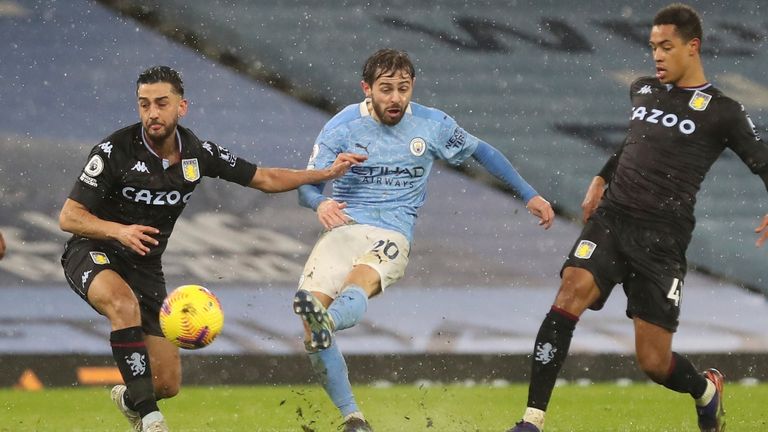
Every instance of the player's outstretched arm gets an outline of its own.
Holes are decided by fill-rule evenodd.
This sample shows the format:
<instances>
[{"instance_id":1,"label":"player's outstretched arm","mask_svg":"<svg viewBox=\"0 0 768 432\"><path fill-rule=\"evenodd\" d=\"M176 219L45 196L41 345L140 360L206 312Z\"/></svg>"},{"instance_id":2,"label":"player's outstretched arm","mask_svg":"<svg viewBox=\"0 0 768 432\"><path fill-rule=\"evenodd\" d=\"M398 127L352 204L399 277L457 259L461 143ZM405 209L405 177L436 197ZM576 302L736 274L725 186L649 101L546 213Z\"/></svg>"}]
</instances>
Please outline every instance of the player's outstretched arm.
<instances>
[{"instance_id":1,"label":"player's outstretched arm","mask_svg":"<svg viewBox=\"0 0 768 432\"><path fill-rule=\"evenodd\" d=\"M327 168L318 170L298 170L283 168L267 168L265 167L257 169L249 185L251 187L269 193L278 193L292 190L306 184L315 184L338 178L345 174L348 169L352 166L364 162L368 156L352 153L340 153L332 165Z\"/></svg>"},{"instance_id":2,"label":"player's outstretched arm","mask_svg":"<svg viewBox=\"0 0 768 432\"><path fill-rule=\"evenodd\" d=\"M472 157L480 163L486 170L518 193L526 204L526 208L535 216L539 218L539 224L546 229L550 228L554 220L554 212L549 202L539 195L523 178L515 169L507 158L498 150L486 142L480 141Z\"/></svg>"},{"instance_id":3,"label":"player's outstretched arm","mask_svg":"<svg viewBox=\"0 0 768 432\"><path fill-rule=\"evenodd\" d=\"M762 247L768 239L768 214L763 217L761 224L755 229L756 233L760 234L760 235L756 242L756 247Z\"/></svg>"},{"instance_id":4,"label":"player's outstretched arm","mask_svg":"<svg viewBox=\"0 0 768 432\"><path fill-rule=\"evenodd\" d=\"M6 245L4 239L2 235L2 233L0 233L0 259L2 259L4 257L6 249Z\"/></svg>"},{"instance_id":5,"label":"player's outstretched arm","mask_svg":"<svg viewBox=\"0 0 768 432\"><path fill-rule=\"evenodd\" d=\"M600 176L595 176L591 182L586 193L583 201L581 205L583 212L583 221L585 224L597 208L604 194L606 182L604 178Z\"/></svg>"},{"instance_id":6,"label":"player's outstretched arm","mask_svg":"<svg viewBox=\"0 0 768 432\"><path fill-rule=\"evenodd\" d=\"M150 250L149 245L155 246L160 243L150 235L159 234L159 230L153 227L138 225L126 225L101 219L94 215L82 204L71 199L67 199L61 211L59 219L60 228L64 231L87 238L102 240L116 240L140 255L146 255Z\"/></svg>"}]
</instances>

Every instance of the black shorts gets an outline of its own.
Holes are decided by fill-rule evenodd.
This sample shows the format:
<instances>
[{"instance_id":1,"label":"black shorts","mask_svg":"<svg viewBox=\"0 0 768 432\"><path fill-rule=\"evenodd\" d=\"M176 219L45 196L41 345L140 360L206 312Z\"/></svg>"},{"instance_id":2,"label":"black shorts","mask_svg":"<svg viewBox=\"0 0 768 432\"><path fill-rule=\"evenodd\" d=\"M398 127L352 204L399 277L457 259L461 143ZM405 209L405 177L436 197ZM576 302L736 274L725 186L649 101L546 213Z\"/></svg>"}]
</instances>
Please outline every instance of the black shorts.
<instances>
[{"instance_id":1,"label":"black shorts","mask_svg":"<svg viewBox=\"0 0 768 432\"><path fill-rule=\"evenodd\" d=\"M159 322L159 314L162 303L166 296L166 288L160 260L140 261L131 257L125 252L116 248L107 242L85 239L73 239L68 242L61 260L65 276L71 288L92 307L86 296L91 283L99 272L106 270L112 270L122 277L131 288L138 299L141 314L142 328L147 335L163 336Z\"/></svg>"},{"instance_id":2,"label":"black shorts","mask_svg":"<svg viewBox=\"0 0 768 432\"><path fill-rule=\"evenodd\" d=\"M683 282L687 268L685 254L690 238L668 231L637 223L629 218L600 207L587 222L563 266L583 268L591 272L601 293L600 297L589 309L600 310L616 284L621 283L627 296L627 316L640 318L674 332L678 326Z\"/></svg>"}]
</instances>

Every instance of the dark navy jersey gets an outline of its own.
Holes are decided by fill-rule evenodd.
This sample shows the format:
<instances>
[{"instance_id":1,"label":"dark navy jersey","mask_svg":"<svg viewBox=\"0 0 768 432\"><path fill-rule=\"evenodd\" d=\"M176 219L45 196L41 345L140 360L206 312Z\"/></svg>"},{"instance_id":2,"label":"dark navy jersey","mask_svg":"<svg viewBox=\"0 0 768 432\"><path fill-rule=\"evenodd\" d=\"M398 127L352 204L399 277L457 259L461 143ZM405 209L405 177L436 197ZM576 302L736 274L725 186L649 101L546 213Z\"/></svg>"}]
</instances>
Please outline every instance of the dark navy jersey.
<instances>
[{"instance_id":1,"label":"dark navy jersey","mask_svg":"<svg viewBox=\"0 0 768 432\"><path fill-rule=\"evenodd\" d=\"M87 163L70 193L69 198L80 203L96 216L102 219L123 224L137 224L156 227L161 233L154 236L159 242L158 246L151 247L146 258L159 257L165 249L174 225L202 177L217 177L243 185L248 185L256 172L256 166L231 154L228 150L213 143L199 140L189 129L178 126L176 139L180 149L181 159L179 163L170 166L154 152L144 140L142 124L137 123L115 132L91 150ZM116 248L139 257L116 241L111 241Z\"/></svg>"},{"instance_id":2,"label":"dark navy jersey","mask_svg":"<svg viewBox=\"0 0 768 432\"><path fill-rule=\"evenodd\" d=\"M621 148L609 161L599 175L607 180L609 185L601 205L620 211L635 219L690 236L695 224L694 211L696 195L705 176L714 162L726 148L730 148L740 157L753 173L760 175L768 188L768 147L761 140L752 122L742 106L709 84L698 88L682 88L661 84L656 78L645 77L637 80L631 85L632 110L628 134Z\"/></svg>"}]
</instances>

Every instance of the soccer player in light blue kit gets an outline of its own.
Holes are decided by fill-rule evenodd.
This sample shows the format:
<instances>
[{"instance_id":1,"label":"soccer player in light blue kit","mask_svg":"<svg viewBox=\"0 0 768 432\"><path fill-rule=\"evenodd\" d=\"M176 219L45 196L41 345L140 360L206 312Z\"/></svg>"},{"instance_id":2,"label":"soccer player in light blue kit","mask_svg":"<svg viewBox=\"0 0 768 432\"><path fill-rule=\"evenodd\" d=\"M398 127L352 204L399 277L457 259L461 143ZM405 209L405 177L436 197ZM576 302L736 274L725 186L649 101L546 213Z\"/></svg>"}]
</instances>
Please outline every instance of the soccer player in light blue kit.
<instances>
[{"instance_id":1,"label":"soccer player in light blue kit","mask_svg":"<svg viewBox=\"0 0 768 432\"><path fill-rule=\"evenodd\" d=\"M326 124L315 142L308 169L321 169L331 164L338 154L345 152L365 154L368 158L365 163L352 167L347 174L333 182L332 197L323 196L324 184L302 186L299 190L300 204L315 210L325 230L315 246L305 266L293 304L294 312L303 318L305 329L305 345L313 368L326 391L344 416L344 432L363 432L372 430L356 404L350 385L346 363L333 337L333 333L354 326L366 311L368 298L376 295L401 278L407 265L417 211L424 202L428 177L435 159L442 159L456 165L472 157L521 196L528 209L545 229L551 226L555 215L551 206L519 175L506 157L493 147L465 131L449 116L441 111L411 102L415 75L413 64L405 52L383 48L373 54L364 65L362 87L366 97L363 102L346 107Z\"/></svg>"}]
</instances>

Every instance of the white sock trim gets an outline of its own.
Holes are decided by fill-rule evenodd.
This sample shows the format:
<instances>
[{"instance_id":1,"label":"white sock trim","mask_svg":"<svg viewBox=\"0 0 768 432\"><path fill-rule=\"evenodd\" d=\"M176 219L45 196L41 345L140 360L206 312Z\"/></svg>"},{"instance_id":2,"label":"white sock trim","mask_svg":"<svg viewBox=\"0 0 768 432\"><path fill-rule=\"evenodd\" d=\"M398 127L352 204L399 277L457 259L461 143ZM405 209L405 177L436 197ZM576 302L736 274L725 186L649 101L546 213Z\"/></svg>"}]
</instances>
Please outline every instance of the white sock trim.
<instances>
[{"instance_id":1,"label":"white sock trim","mask_svg":"<svg viewBox=\"0 0 768 432\"><path fill-rule=\"evenodd\" d=\"M716 388L713 382L707 379L707 386L705 391L701 397L696 400L696 405L702 407L707 405L710 403L716 392Z\"/></svg>"},{"instance_id":2,"label":"white sock trim","mask_svg":"<svg viewBox=\"0 0 768 432\"><path fill-rule=\"evenodd\" d=\"M164 417L160 411L153 411L142 418L142 422L143 428L147 428L151 423L164 420Z\"/></svg>"},{"instance_id":3,"label":"white sock trim","mask_svg":"<svg viewBox=\"0 0 768 432\"><path fill-rule=\"evenodd\" d=\"M523 421L530 423L537 427L539 431L543 431L545 418L545 411L540 410L535 408L527 407L523 416Z\"/></svg>"}]
</instances>

